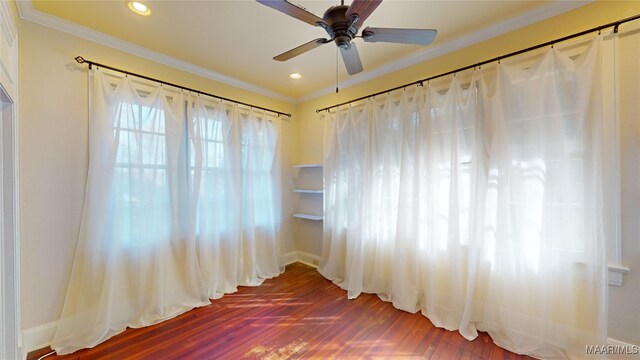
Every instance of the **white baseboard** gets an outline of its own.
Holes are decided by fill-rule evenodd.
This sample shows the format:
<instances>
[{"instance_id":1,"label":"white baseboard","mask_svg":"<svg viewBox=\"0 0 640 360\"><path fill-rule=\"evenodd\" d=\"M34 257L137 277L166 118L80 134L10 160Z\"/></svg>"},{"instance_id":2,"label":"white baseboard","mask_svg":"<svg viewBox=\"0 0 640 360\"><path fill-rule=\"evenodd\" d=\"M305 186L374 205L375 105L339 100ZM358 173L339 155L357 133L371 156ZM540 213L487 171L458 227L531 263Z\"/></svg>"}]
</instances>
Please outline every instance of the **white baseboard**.
<instances>
[{"instance_id":1,"label":"white baseboard","mask_svg":"<svg viewBox=\"0 0 640 360\"><path fill-rule=\"evenodd\" d=\"M281 254L278 259L279 266L285 266L294 263L298 261L298 252L296 251L292 251L284 254Z\"/></svg>"},{"instance_id":2,"label":"white baseboard","mask_svg":"<svg viewBox=\"0 0 640 360\"><path fill-rule=\"evenodd\" d=\"M307 252L301 251L292 251L287 253L286 253L279 256L279 262L280 266L285 266L297 262L299 262L312 267L317 268L319 264L320 258L319 256Z\"/></svg>"},{"instance_id":3,"label":"white baseboard","mask_svg":"<svg viewBox=\"0 0 640 360\"><path fill-rule=\"evenodd\" d=\"M51 345L57 326L57 321L47 323L33 327L22 331L22 358L25 359L28 353Z\"/></svg>"},{"instance_id":4,"label":"white baseboard","mask_svg":"<svg viewBox=\"0 0 640 360\"><path fill-rule=\"evenodd\" d=\"M316 268L318 267L320 261L320 257L316 255L307 252L301 251L297 251L297 261L309 266Z\"/></svg>"},{"instance_id":5,"label":"white baseboard","mask_svg":"<svg viewBox=\"0 0 640 360\"><path fill-rule=\"evenodd\" d=\"M632 347L636 347L640 346L640 345L633 344L624 342L616 339L611 338L607 338L607 344L610 345L616 346L627 347L631 348Z\"/></svg>"}]
</instances>

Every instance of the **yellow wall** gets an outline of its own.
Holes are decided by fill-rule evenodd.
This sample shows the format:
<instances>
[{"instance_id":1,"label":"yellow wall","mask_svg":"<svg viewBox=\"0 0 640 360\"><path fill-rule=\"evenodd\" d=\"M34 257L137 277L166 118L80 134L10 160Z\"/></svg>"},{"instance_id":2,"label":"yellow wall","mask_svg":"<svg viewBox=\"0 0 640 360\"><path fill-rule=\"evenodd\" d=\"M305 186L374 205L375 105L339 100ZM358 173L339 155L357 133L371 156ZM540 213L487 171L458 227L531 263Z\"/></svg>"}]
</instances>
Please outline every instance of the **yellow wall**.
<instances>
[{"instance_id":1,"label":"yellow wall","mask_svg":"<svg viewBox=\"0 0 640 360\"><path fill-rule=\"evenodd\" d=\"M296 106L206 79L35 24L23 20L20 29L20 102L19 106L22 269L22 326L27 329L56 320L61 310L75 246L85 187L87 163L87 118L86 67L77 65L73 59L77 54L93 60L250 103L293 113L293 121L283 123L283 159L285 252L295 249L318 255L320 251L322 224L290 219L294 198L290 197L292 186L291 163L322 163L322 125L314 109L320 108L444 72L611 21L640 13L640 2L618 2L600 1L559 16L367 82ZM623 191L627 191L623 205L623 236L624 264L635 270L625 277L624 287L611 289L610 304L610 336L640 345L640 313L637 303L640 296L640 225L634 225L640 213L640 193L637 189L639 155L623 158ZM639 154L640 125L637 120L624 123L623 142ZM640 110L629 109L628 117L638 120ZM624 96L640 98L636 92Z\"/></svg>"},{"instance_id":2,"label":"yellow wall","mask_svg":"<svg viewBox=\"0 0 640 360\"><path fill-rule=\"evenodd\" d=\"M322 163L322 141L323 125L315 110L439 74L542 43L640 13L640 1L598 1L566 13L448 54L372 80L353 87L341 90L339 94L331 94L297 105L298 123L298 160L303 163ZM626 67L622 88L630 90L623 93L623 100L627 107L622 109L622 218L622 264L632 268L632 272L625 276L623 287L609 287L609 337L634 344L640 344L640 241L640 227L637 220L640 216L640 187L637 182L640 177L640 113L638 106L640 77L637 62ZM295 222L293 227L297 249L320 255L322 233L315 224Z\"/></svg>"}]
</instances>

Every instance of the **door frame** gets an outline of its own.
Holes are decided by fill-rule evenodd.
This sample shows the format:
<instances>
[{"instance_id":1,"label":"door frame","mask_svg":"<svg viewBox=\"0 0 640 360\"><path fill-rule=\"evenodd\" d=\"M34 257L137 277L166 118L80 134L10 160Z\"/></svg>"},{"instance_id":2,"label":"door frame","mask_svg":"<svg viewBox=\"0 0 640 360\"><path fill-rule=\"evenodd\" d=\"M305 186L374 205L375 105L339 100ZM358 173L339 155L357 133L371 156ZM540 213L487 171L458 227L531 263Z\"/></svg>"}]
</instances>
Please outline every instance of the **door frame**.
<instances>
[{"instance_id":1,"label":"door frame","mask_svg":"<svg viewBox=\"0 0 640 360\"><path fill-rule=\"evenodd\" d=\"M20 256L19 227L18 179L18 133L16 112L17 108L16 103L7 93L0 83L0 224L0 358L6 359L21 358L20 305Z\"/></svg>"}]
</instances>

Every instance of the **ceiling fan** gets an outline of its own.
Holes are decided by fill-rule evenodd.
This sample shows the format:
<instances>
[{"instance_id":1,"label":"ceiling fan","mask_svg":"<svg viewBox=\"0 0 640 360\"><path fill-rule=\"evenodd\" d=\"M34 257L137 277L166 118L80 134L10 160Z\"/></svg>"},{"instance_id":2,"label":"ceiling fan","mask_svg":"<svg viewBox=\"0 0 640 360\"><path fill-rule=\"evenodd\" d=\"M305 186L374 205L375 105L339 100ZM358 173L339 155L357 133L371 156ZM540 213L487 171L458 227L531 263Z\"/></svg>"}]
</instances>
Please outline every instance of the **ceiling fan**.
<instances>
[{"instance_id":1,"label":"ceiling fan","mask_svg":"<svg viewBox=\"0 0 640 360\"><path fill-rule=\"evenodd\" d=\"M257 0L258 2L311 25L323 28L330 38L318 38L274 57L278 61L286 61L324 44L334 41L340 50L344 62L349 76L361 72L363 68L356 46L352 41L355 37L360 37L366 42L381 42L428 45L433 41L438 31L432 29L375 28L367 27L362 30L361 35L357 36L359 30L363 23L380 4L383 0L354 0L350 6L346 6L342 0L341 5L334 6L327 9L322 18L315 15L300 7L285 0Z\"/></svg>"}]
</instances>

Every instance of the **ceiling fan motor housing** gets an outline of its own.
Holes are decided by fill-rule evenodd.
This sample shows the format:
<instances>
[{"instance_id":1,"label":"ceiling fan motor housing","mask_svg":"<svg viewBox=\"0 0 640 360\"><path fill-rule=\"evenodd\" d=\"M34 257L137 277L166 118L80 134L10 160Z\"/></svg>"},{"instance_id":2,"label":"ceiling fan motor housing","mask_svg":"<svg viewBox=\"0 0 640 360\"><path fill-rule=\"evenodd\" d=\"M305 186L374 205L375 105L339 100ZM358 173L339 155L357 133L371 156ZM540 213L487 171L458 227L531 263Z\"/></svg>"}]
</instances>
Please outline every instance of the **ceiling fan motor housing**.
<instances>
[{"instance_id":1,"label":"ceiling fan motor housing","mask_svg":"<svg viewBox=\"0 0 640 360\"><path fill-rule=\"evenodd\" d=\"M357 24L358 18L356 14L347 20L346 13L349 6L342 5L330 7L323 15L323 19L329 25L323 24L319 24L325 29L329 35L335 42L338 47L346 49L350 47L351 40L356 37L358 30Z\"/></svg>"},{"instance_id":2,"label":"ceiling fan motor housing","mask_svg":"<svg viewBox=\"0 0 640 360\"><path fill-rule=\"evenodd\" d=\"M361 26L384 0L353 0L350 6L344 5L344 0L341 1L341 5L330 7L321 18L301 7L295 5L288 0L255 0L260 3L311 25L323 28L328 34L330 38L317 38L274 57L278 61L285 61L330 42L335 42L339 49L349 76L364 71L356 44L351 41L356 38ZM382 42L427 45L431 43L438 31L431 29L375 28L366 26L360 37L366 42Z\"/></svg>"}]
</instances>

